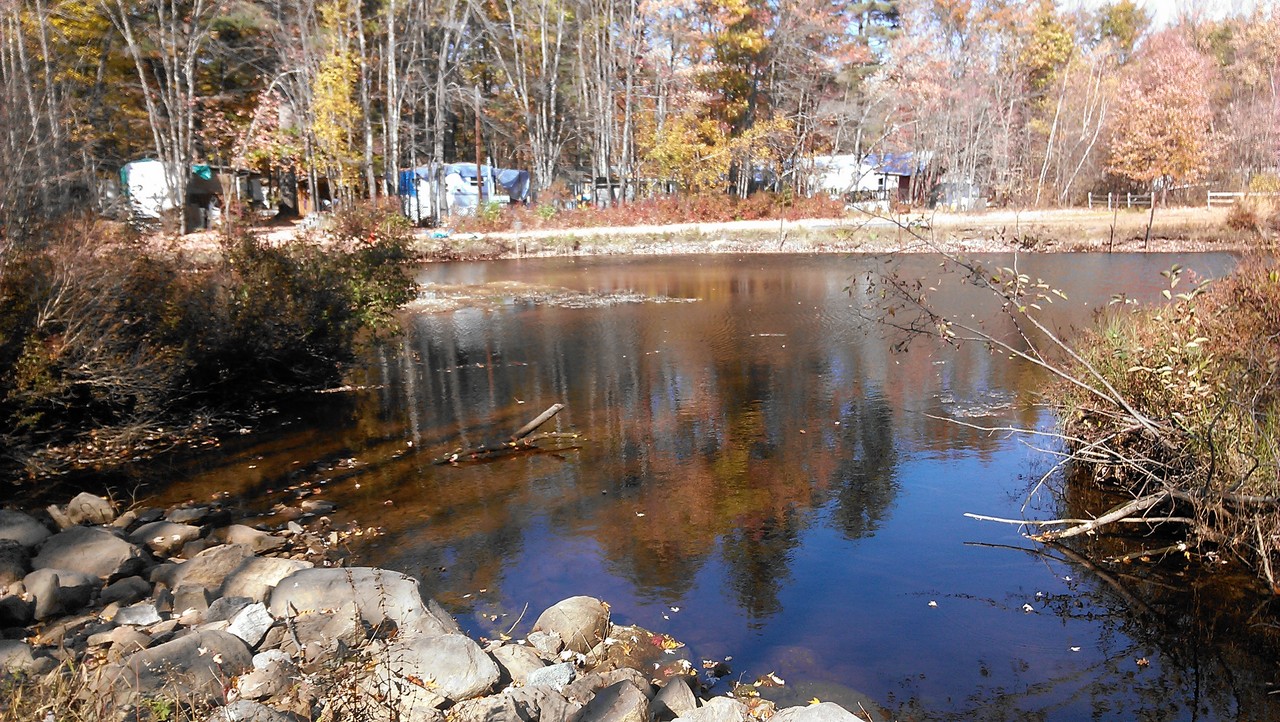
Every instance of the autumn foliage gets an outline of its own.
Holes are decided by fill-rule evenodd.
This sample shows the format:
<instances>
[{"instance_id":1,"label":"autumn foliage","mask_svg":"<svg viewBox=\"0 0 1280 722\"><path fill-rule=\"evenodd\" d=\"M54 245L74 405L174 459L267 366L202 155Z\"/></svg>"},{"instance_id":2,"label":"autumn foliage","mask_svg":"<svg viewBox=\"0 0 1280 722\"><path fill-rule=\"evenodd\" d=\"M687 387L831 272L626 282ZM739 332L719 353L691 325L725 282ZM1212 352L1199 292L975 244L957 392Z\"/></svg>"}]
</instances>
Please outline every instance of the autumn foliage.
<instances>
[{"instance_id":1,"label":"autumn foliage","mask_svg":"<svg viewBox=\"0 0 1280 722\"><path fill-rule=\"evenodd\" d=\"M1196 180L1207 172L1216 155L1219 140L1213 129L1212 91L1216 77L1210 60L1193 48L1185 37L1176 30L1166 30L1152 37L1142 49L1136 66L1121 87L1109 165L1112 171L1135 181L1149 184L1158 181L1165 185Z\"/></svg>"}]
</instances>

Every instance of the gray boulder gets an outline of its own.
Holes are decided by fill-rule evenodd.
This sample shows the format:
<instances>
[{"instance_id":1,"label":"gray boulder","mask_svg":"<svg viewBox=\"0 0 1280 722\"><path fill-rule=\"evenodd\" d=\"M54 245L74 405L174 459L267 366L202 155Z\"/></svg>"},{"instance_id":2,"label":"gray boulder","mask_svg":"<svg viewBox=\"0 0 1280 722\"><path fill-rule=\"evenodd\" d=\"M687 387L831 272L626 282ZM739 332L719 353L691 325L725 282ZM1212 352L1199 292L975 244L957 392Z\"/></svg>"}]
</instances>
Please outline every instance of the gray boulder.
<instances>
[{"instance_id":1,"label":"gray boulder","mask_svg":"<svg viewBox=\"0 0 1280 722\"><path fill-rule=\"evenodd\" d=\"M155 521L138 527L129 537L133 542L147 546L154 553L169 557L182 548L186 543L199 538L201 531L200 527L166 521Z\"/></svg>"},{"instance_id":2,"label":"gray boulder","mask_svg":"<svg viewBox=\"0 0 1280 722\"><path fill-rule=\"evenodd\" d=\"M500 673L496 663L472 640L464 635L448 634L444 635L410 635L396 638L386 643L381 652L375 655L378 661L375 673L382 680L403 680L413 676L434 681L430 688L436 693L453 701L465 700L487 693L499 681Z\"/></svg>"},{"instance_id":3,"label":"gray boulder","mask_svg":"<svg viewBox=\"0 0 1280 722\"><path fill-rule=\"evenodd\" d=\"M545 658L551 659L556 658L565 647L564 642L560 635L556 632L540 631L530 632L526 639L532 647Z\"/></svg>"},{"instance_id":4,"label":"gray boulder","mask_svg":"<svg viewBox=\"0 0 1280 722\"><path fill-rule=\"evenodd\" d=\"M714 697L706 702L705 705L677 719L683 722L747 722L752 719L748 707L737 699L728 697Z\"/></svg>"},{"instance_id":5,"label":"gray boulder","mask_svg":"<svg viewBox=\"0 0 1280 722\"><path fill-rule=\"evenodd\" d=\"M545 663L534 650L526 646L517 644L504 644L490 649L490 654L498 664L503 675L503 681L525 684L529 674L544 667Z\"/></svg>"},{"instance_id":6,"label":"gray boulder","mask_svg":"<svg viewBox=\"0 0 1280 722\"><path fill-rule=\"evenodd\" d=\"M150 596L152 592L152 586L140 576L131 576L120 579L106 586L102 591L99 597L100 602L105 605L113 603L124 605L130 604Z\"/></svg>"},{"instance_id":7,"label":"gray boulder","mask_svg":"<svg viewBox=\"0 0 1280 722\"><path fill-rule=\"evenodd\" d=\"M559 634L567 648L582 654L588 653L607 636L610 616L608 609L600 600L586 596L577 596L563 600L544 611L534 624L533 631L547 631Z\"/></svg>"},{"instance_id":8,"label":"gray boulder","mask_svg":"<svg viewBox=\"0 0 1280 722\"><path fill-rule=\"evenodd\" d=\"M786 708L777 712L771 719L777 722L863 722L862 718L855 715L836 704L831 702L823 702L818 704Z\"/></svg>"},{"instance_id":9,"label":"gray boulder","mask_svg":"<svg viewBox=\"0 0 1280 722\"><path fill-rule=\"evenodd\" d=\"M109 525L116 517L116 512L112 504L105 498L85 492L82 492L73 498L67 505L64 512L68 520L74 525L86 524L91 525Z\"/></svg>"},{"instance_id":10,"label":"gray boulder","mask_svg":"<svg viewBox=\"0 0 1280 722\"><path fill-rule=\"evenodd\" d=\"M16 540L0 538L0 588L4 588L16 581L22 580L31 569L30 565L31 557L28 548Z\"/></svg>"},{"instance_id":11,"label":"gray boulder","mask_svg":"<svg viewBox=\"0 0 1280 722\"><path fill-rule=\"evenodd\" d=\"M416 579L397 572L365 567L346 568L314 568L297 571L279 582L270 594L270 612L279 619L293 614L337 608L352 601L360 611L363 620L376 630L390 620L404 633L431 635L454 634L457 629L456 622L423 604Z\"/></svg>"},{"instance_id":12,"label":"gray boulder","mask_svg":"<svg viewBox=\"0 0 1280 722\"><path fill-rule=\"evenodd\" d=\"M99 692L116 705L135 703L139 698L160 694L167 697L206 703L222 699L225 681L250 669L252 656L240 638L220 631L199 631L130 655L120 663L103 667Z\"/></svg>"},{"instance_id":13,"label":"gray boulder","mask_svg":"<svg viewBox=\"0 0 1280 722\"><path fill-rule=\"evenodd\" d=\"M21 641L0 639L0 673L28 673L37 668L37 658L31 646Z\"/></svg>"},{"instance_id":14,"label":"gray boulder","mask_svg":"<svg viewBox=\"0 0 1280 722\"><path fill-rule=\"evenodd\" d=\"M257 602L245 607L233 616L226 631L240 638L251 648L255 648L274 624L275 620L268 612L264 604Z\"/></svg>"},{"instance_id":15,"label":"gray boulder","mask_svg":"<svg viewBox=\"0 0 1280 722\"><path fill-rule=\"evenodd\" d=\"M0 509L0 539L8 539L16 541L29 549L33 549L52 534L50 530L30 515L20 512Z\"/></svg>"},{"instance_id":16,"label":"gray boulder","mask_svg":"<svg viewBox=\"0 0 1280 722\"><path fill-rule=\"evenodd\" d=\"M251 599L244 597L227 596L216 599L210 604L205 616L205 622L229 621L243 609L253 603Z\"/></svg>"},{"instance_id":17,"label":"gray boulder","mask_svg":"<svg viewBox=\"0 0 1280 722\"><path fill-rule=\"evenodd\" d=\"M244 699L229 704L214 711L209 717L205 718L206 722L304 722L303 718L293 713L279 711L255 701Z\"/></svg>"},{"instance_id":18,"label":"gray boulder","mask_svg":"<svg viewBox=\"0 0 1280 722\"><path fill-rule=\"evenodd\" d=\"M216 597L226 578L246 560L254 555L248 547L237 545L220 545L205 550L183 563L169 567L153 576L153 581L163 583L171 589L184 585L199 586L208 590Z\"/></svg>"},{"instance_id":19,"label":"gray boulder","mask_svg":"<svg viewBox=\"0 0 1280 722\"><path fill-rule=\"evenodd\" d=\"M141 603L120 609L114 616L111 621L120 626L131 626L144 627L159 623L162 619L155 605L150 603Z\"/></svg>"},{"instance_id":20,"label":"gray boulder","mask_svg":"<svg viewBox=\"0 0 1280 722\"><path fill-rule=\"evenodd\" d=\"M271 557L255 557L247 558L229 574L225 578L219 590L219 595L246 597L258 602L267 602L271 592L281 580L298 571L313 568L313 563L304 561Z\"/></svg>"},{"instance_id":21,"label":"gray boulder","mask_svg":"<svg viewBox=\"0 0 1280 722\"><path fill-rule=\"evenodd\" d=\"M660 722L665 722L688 714L697 709L698 701L688 681L684 677L672 678L655 696L651 706L651 713L654 719Z\"/></svg>"},{"instance_id":22,"label":"gray boulder","mask_svg":"<svg viewBox=\"0 0 1280 722\"><path fill-rule=\"evenodd\" d=\"M56 569L78 571L109 581L136 574L145 567L147 560L139 548L103 528L76 526L56 534L45 541L32 561L33 569Z\"/></svg>"},{"instance_id":23,"label":"gray boulder","mask_svg":"<svg viewBox=\"0 0 1280 722\"><path fill-rule=\"evenodd\" d=\"M526 677L525 685L529 687L549 687L559 692L563 691L566 687L574 681L577 675L574 666L569 663L560 663L532 670Z\"/></svg>"},{"instance_id":24,"label":"gray boulder","mask_svg":"<svg viewBox=\"0 0 1280 722\"><path fill-rule=\"evenodd\" d=\"M497 695L465 701L450 709L450 719L456 722L508 722L540 720L546 722L572 721L581 709L581 705L571 702L548 687L534 688L509 688Z\"/></svg>"},{"instance_id":25,"label":"gray boulder","mask_svg":"<svg viewBox=\"0 0 1280 722\"><path fill-rule=\"evenodd\" d=\"M578 717L576 722L649 722L649 697L630 680L621 680L599 691L585 706Z\"/></svg>"},{"instance_id":26,"label":"gray boulder","mask_svg":"<svg viewBox=\"0 0 1280 722\"><path fill-rule=\"evenodd\" d=\"M210 532L209 538L214 541L225 544L233 544L245 546L257 553L269 552L282 547L287 541L272 534L239 524L234 524Z\"/></svg>"},{"instance_id":27,"label":"gray boulder","mask_svg":"<svg viewBox=\"0 0 1280 722\"><path fill-rule=\"evenodd\" d=\"M72 570L37 569L26 576L23 582L28 593L35 601L34 616L35 620L44 620L52 617L77 611L88 605L100 583L96 576Z\"/></svg>"},{"instance_id":28,"label":"gray boulder","mask_svg":"<svg viewBox=\"0 0 1280 722\"><path fill-rule=\"evenodd\" d=\"M275 696L289 689L298 677L299 671L288 655L278 650L270 650L253 656L253 670L237 678L236 682L239 693L245 699L257 700Z\"/></svg>"}]
</instances>

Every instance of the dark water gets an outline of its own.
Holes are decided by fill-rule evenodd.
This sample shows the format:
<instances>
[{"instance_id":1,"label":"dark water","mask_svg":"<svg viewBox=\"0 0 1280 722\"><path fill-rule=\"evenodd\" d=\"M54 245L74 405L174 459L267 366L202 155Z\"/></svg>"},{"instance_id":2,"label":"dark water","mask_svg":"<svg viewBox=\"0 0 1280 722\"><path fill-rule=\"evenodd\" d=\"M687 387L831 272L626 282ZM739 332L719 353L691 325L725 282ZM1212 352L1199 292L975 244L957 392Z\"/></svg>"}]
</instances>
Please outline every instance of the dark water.
<instances>
[{"instance_id":1,"label":"dark water","mask_svg":"<svg viewBox=\"0 0 1280 722\"><path fill-rule=\"evenodd\" d=\"M540 610L574 593L597 596L611 603L615 619L665 631L688 644L693 660L732 657L733 680L776 672L791 703L817 698L887 708L902 719L1264 719L1280 715L1268 684L1278 681L1271 607L1194 568L1156 577L1141 563L1097 574L1064 550L1037 548L1010 526L967 520L965 512L1010 516L1063 516L1090 500L1063 492L1060 476L1030 495L1053 458L1023 440L962 425L1050 428L1051 419L1036 402L1047 378L971 343L955 351L924 340L901 352L860 311L876 295L862 280L869 270L891 267L939 288L932 302L1001 335L1011 331L990 302L940 272L937 258L918 256L890 264L864 257L753 256L528 261L434 266L422 271L423 282L522 281L588 291L626 291L694 301L570 309L509 302L497 309L415 317L402 346L377 353L353 382L368 390L322 396L288 427L238 439L167 473L162 499L204 498L223 489L265 509L298 483L319 484L347 518L386 532L357 550L362 561L415 574L476 635L497 636L528 608L515 633L525 632ZM1074 255L1020 259L1021 271L1052 280L1068 294L1048 314L1060 329L1083 325L1115 293L1154 299L1166 282L1158 273L1176 262L1211 275L1231 266L1227 256ZM512 431L555 401L568 405L551 425L581 436L561 451L456 467L431 465L432 457Z\"/></svg>"}]
</instances>

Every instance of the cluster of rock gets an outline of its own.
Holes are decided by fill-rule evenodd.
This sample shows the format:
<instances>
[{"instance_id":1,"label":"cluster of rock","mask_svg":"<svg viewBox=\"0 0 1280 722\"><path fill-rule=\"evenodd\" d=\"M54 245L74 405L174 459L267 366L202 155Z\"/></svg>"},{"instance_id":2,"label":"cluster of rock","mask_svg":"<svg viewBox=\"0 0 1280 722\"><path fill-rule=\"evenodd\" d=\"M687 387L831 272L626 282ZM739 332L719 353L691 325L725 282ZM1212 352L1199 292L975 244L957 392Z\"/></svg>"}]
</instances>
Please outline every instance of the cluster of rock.
<instances>
[{"instance_id":1,"label":"cluster of rock","mask_svg":"<svg viewBox=\"0 0 1280 722\"><path fill-rule=\"evenodd\" d=\"M47 523L21 512L0 509L0 675L76 677L77 702L103 719L147 719L178 708L189 718L223 721L288 722L299 720L441 721L572 720L579 722L645 722L676 719L703 722L771 718L780 722L816 722L859 719L831 703L777 710L764 700L726 696L699 700L694 666L674 652L680 645L668 636L611 623L607 604L586 596L567 599L541 613L526 639L480 643L468 637L436 602L422 599L416 579L393 571L363 567L331 567L323 549L336 541L293 522L274 534L237 524L209 507L132 511L119 515L104 498L82 493L64 508L50 507Z\"/></svg>"}]
</instances>

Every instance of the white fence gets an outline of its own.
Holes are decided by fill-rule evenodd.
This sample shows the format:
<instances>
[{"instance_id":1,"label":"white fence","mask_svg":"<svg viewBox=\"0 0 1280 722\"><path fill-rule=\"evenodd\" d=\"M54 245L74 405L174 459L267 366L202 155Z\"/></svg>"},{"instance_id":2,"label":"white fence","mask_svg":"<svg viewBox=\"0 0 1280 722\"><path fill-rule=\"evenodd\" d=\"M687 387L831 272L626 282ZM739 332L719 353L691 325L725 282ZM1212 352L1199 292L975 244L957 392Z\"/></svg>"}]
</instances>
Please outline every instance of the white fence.
<instances>
[{"instance_id":1,"label":"white fence","mask_svg":"<svg viewBox=\"0 0 1280 722\"><path fill-rule=\"evenodd\" d=\"M1246 198L1256 198L1261 197L1280 198L1280 193L1215 192L1210 190L1207 194L1206 206L1211 208L1232 206Z\"/></svg>"},{"instance_id":2,"label":"white fence","mask_svg":"<svg viewBox=\"0 0 1280 722\"><path fill-rule=\"evenodd\" d=\"M1109 210L1116 208L1150 208L1153 196L1151 193L1144 194L1122 193L1108 193L1104 196L1100 194L1095 195L1091 191L1088 195L1088 207L1091 209L1104 207Z\"/></svg>"}]
</instances>

